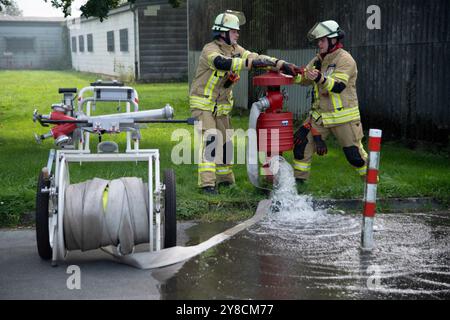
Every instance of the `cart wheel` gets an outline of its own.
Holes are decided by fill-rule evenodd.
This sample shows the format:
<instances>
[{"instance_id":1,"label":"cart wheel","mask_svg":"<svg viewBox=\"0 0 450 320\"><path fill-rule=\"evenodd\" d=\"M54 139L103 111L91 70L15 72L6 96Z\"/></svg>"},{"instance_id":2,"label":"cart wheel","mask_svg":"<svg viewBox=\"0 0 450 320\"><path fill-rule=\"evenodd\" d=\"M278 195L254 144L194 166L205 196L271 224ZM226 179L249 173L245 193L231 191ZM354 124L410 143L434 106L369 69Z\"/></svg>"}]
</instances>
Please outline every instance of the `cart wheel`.
<instances>
[{"instance_id":1,"label":"cart wheel","mask_svg":"<svg viewBox=\"0 0 450 320\"><path fill-rule=\"evenodd\" d=\"M176 181L175 174L172 168L164 171L164 183L165 187L164 206L164 248L168 248L176 246L177 239L176 216Z\"/></svg>"},{"instance_id":2,"label":"cart wheel","mask_svg":"<svg viewBox=\"0 0 450 320\"><path fill-rule=\"evenodd\" d=\"M42 188L49 187L50 182L45 180L43 172L40 172L38 179L37 187L36 200L36 235L38 252L40 257L45 260L48 260L52 258L52 251L49 240L49 193L45 193L41 192Z\"/></svg>"}]
</instances>

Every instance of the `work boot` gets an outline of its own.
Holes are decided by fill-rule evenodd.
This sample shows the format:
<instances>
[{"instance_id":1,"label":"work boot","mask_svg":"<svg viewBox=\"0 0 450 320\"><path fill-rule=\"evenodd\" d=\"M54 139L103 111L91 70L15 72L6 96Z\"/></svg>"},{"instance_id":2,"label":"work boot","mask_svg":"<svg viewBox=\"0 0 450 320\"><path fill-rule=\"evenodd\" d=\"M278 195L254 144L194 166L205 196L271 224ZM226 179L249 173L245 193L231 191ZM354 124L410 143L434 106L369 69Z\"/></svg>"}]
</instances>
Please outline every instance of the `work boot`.
<instances>
[{"instance_id":1,"label":"work boot","mask_svg":"<svg viewBox=\"0 0 450 320\"><path fill-rule=\"evenodd\" d=\"M218 193L215 187L209 186L205 187L203 187L202 190L203 194L208 195L217 195Z\"/></svg>"}]
</instances>

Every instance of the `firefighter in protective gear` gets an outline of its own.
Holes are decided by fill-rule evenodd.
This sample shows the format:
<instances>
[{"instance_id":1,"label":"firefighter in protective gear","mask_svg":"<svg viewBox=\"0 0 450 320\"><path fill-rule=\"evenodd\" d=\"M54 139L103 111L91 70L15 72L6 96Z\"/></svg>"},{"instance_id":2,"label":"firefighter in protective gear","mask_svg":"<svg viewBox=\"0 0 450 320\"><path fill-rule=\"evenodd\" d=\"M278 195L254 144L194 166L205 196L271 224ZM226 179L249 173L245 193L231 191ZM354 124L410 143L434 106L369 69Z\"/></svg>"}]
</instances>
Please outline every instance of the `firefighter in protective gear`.
<instances>
[{"instance_id":1,"label":"firefighter in protective gear","mask_svg":"<svg viewBox=\"0 0 450 320\"><path fill-rule=\"evenodd\" d=\"M341 40L345 35L336 22L330 20L318 23L308 32L308 40L317 42L320 52L306 67L304 72L295 76L295 83L306 86L313 86L313 99L311 111L305 125L310 126L312 130L307 130L303 127L296 133L294 153L294 168L297 181L302 182L309 179L313 154L325 155L327 151L325 141L330 132L334 135L341 146L348 161L363 178L367 173L367 154L362 145L363 132L356 89L357 71L356 63L350 54L343 47Z\"/></svg>"},{"instance_id":2,"label":"firefighter in protective gear","mask_svg":"<svg viewBox=\"0 0 450 320\"><path fill-rule=\"evenodd\" d=\"M199 149L199 163L198 167L199 185L205 193L215 194L217 185L231 185L236 182L232 170L233 148L230 132L232 128L230 118L230 113L233 108L233 96L232 89L239 79L241 71L256 68L272 67L280 70L286 62L270 57L256 54L246 50L237 44L239 37L240 26L246 22L243 13L228 10L216 17L213 27L213 41L205 45L201 54L195 76L193 80L190 92L190 105L192 116L201 122L201 130L202 144Z\"/></svg>"}]
</instances>

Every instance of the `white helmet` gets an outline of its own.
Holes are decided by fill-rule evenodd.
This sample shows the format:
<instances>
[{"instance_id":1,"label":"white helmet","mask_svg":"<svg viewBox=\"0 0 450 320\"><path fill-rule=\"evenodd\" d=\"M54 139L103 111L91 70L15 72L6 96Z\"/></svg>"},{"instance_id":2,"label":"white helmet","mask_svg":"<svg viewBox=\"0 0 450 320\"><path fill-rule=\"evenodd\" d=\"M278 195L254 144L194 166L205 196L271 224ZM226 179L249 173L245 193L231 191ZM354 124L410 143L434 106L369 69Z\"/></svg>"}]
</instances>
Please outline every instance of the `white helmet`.
<instances>
[{"instance_id":1,"label":"white helmet","mask_svg":"<svg viewBox=\"0 0 450 320\"><path fill-rule=\"evenodd\" d=\"M341 30L337 22L332 20L328 20L328 21L319 22L308 32L307 36L309 41L314 41L324 37L331 38L343 38L344 34L343 30Z\"/></svg>"},{"instance_id":2,"label":"white helmet","mask_svg":"<svg viewBox=\"0 0 450 320\"><path fill-rule=\"evenodd\" d=\"M240 26L245 24L245 16L243 13L235 11L230 10L226 10L225 13L219 14L216 18L214 24L212 28L213 31L226 32L232 30L240 30Z\"/></svg>"}]
</instances>

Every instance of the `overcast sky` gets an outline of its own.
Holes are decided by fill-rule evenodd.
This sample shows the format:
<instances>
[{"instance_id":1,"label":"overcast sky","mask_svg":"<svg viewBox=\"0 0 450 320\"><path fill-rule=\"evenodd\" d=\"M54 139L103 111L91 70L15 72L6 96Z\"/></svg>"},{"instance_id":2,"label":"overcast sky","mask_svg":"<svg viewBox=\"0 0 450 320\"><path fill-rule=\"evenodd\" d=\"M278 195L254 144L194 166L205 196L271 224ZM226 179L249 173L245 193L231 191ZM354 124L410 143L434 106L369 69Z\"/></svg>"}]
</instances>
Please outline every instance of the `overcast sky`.
<instances>
[{"instance_id":1,"label":"overcast sky","mask_svg":"<svg viewBox=\"0 0 450 320\"><path fill-rule=\"evenodd\" d=\"M15 0L19 7L23 11L23 16L46 17L63 17L64 15L61 9L57 9L52 7L49 0L47 3L43 0ZM75 0L72 10L72 17L80 17L79 7L84 4L88 0Z\"/></svg>"}]
</instances>

